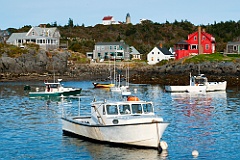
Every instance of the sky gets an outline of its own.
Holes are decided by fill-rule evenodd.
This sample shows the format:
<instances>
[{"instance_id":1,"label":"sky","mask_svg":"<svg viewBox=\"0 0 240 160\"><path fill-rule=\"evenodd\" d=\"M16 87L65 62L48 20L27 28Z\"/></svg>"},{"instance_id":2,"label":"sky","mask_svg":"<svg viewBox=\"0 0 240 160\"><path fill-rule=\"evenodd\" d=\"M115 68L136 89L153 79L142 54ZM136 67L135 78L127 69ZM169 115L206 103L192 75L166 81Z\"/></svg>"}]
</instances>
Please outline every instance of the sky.
<instances>
[{"instance_id":1,"label":"sky","mask_svg":"<svg viewBox=\"0 0 240 160\"><path fill-rule=\"evenodd\" d=\"M205 25L229 21L231 20L236 22L240 20L240 0L181 0L183 1L177 0L0 0L0 29L4 30L8 28L14 28L18 29L26 25L37 26L40 24L53 24L55 21L59 25L63 26L68 24L69 18L73 20L74 25L94 26L97 24L102 24L102 20L104 16L113 16L115 20L125 22L127 13L129 13L131 17L131 23L136 24L140 22L140 19L146 19L159 23L164 23L167 21L171 23L175 21L183 21L187 20L195 25Z\"/></svg>"}]
</instances>

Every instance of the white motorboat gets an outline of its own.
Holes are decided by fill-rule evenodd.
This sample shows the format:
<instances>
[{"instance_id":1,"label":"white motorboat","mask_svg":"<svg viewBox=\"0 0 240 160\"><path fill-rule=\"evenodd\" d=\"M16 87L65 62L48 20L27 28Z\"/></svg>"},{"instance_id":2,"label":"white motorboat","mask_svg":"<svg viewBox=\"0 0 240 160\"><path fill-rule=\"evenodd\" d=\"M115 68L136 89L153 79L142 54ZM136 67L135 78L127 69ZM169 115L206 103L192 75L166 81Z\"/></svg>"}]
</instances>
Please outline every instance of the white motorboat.
<instances>
[{"instance_id":1,"label":"white motorboat","mask_svg":"<svg viewBox=\"0 0 240 160\"><path fill-rule=\"evenodd\" d=\"M221 82L208 82L208 81L207 77L203 74L199 74L198 76L191 76L191 73L190 75L190 84L186 86L165 86L165 90L169 92L200 92L221 91L225 91L227 86L227 81Z\"/></svg>"},{"instance_id":2,"label":"white motorboat","mask_svg":"<svg viewBox=\"0 0 240 160\"><path fill-rule=\"evenodd\" d=\"M102 142L130 145L142 147L156 148L160 147L160 141L165 130L169 123L163 121L163 118L155 115L154 111L153 102L141 101L136 97L128 97L128 99L123 101L114 102L106 101L95 101L91 103L91 115L87 116L70 116L62 115L62 129L64 133L68 133L78 135L78 136Z\"/></svg>"},{"instance_id":3,"label":"white motorboat","mask_svg":"<svg viewBox=\"0 0 240 160\"><path fill-rule=\"evenodd\" d=\"M82 89L83 88L79 88L63 87L63 85L61 83L62 79L58 79L58 82L48 82L46 81L44 82L45 86L45 90L43 91L39 91L38 87L35 92L29 92L29 96L31 97L44 96L58 96L65 95L63 96L75 95L79 95L81 93Z\"/></svg>"}]
</instances>

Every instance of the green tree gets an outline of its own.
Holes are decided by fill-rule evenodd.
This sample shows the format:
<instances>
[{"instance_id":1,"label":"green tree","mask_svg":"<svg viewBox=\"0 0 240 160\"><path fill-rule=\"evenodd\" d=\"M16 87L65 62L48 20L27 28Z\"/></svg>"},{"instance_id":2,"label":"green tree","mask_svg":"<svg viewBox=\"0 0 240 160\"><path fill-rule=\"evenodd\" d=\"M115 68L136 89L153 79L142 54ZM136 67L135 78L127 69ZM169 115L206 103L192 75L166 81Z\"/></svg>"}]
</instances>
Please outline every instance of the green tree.
<instances>
[{"instance_id":1,"label":"green tree","mask_svg":"<svg viewBox=\"0 0 240 160\"><path fill-rule=\"evenodd\" d=\"M69 18L68 23L69 28L70 27L74 27L73 19Z\"/></svg>"}]
</instances>

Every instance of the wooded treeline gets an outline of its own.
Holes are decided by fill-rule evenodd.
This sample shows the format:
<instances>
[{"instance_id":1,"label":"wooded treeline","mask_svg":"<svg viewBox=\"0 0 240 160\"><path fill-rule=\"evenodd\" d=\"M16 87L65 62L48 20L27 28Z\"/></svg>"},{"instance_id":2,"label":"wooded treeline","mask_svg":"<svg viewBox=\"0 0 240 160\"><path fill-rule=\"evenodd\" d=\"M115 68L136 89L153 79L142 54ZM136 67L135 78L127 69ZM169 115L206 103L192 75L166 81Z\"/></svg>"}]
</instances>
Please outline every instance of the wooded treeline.
<instances>
[{"instance_id":1,"label":"wooded treeline","mask_svg":"<svg viewBox=\"0 0 240 160\"><path fill-rule=\"evenodd\" d=\"M128 24L110 25L106 25L98 24L93 27L91 26L85 27L83 23L81 26L77 25L74 25L73 20L69 18L68 24L64 26L57 25L57 21L51 24L47 24L46 27L56 27L60 30L61 38L61 44L67 44L68 49L78 52L82 53L91 52L94 48L94 44L98 42L110 42L124 40L128 45L133 46L142 54L146 56L153 48L161 43L165 47L169 48L175 46L173 45L181 40L186 40L188 35L189 34L197 31L197 26L186 20L184 22L183 20L179 22L175 20L172 24L167 21L164 23L158 23L150 21L151 20L144 21L140 24ZM215 37L216 41L216 52L223 52L226 47L227 42L232 41L239 41L240 31L240 20L237 22L233 21L229 21L205 25L201 25L201 28ZM10 28L7 30L11 33L22 32L27 32L32 26L27 25L19 29Z\"/></svg>"}]
</instances>

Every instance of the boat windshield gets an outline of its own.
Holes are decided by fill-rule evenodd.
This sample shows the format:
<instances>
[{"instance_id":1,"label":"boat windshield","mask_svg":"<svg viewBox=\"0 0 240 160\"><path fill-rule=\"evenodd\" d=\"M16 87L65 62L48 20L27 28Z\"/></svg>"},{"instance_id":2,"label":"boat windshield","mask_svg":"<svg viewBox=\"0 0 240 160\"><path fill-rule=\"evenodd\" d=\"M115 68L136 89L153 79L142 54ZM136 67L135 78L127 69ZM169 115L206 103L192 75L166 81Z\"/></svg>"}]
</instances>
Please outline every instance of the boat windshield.
<instances>
[{"instance_id":1,"label":"boat windshield","mask_svg":"<svg viewBox=\"0 0 240 160\"><path fill-rule=\"evenodd\" d=\"M142 112L142 108L141 104L132 104L132 113L135 114L141 114Z\"/></svg>"},{"instance_id":2,"label":"boat windshield","mask_svg":"<svg viewBox=\"0 0 240 160\"><path fill-rule=\"evenodd\" d=\"M50 84L50 87L53 88L58 88L59 85L57 84Z\"/></svg>"},{"instance_id":3,"label":"boat windshield","mask_svg":"<svg viewBox=\"0 0 240 160\"><path fill-rule=\"evenodd\" d=\"M119 106L119 110L120 114L124 115L125 114L130 114L131 113L130 109L130 105L126 104L120 104Z\"/></svg>"},{"instance_id":4,"label":"boat windshield","mask_svg":"<svg viewBox=\"0 0 240 160\"><path fill-rule=\"evenodd\" d=\"M153 112L153 107L151 103L145 103L147 104L142 104L143 106L144 113L148 113Z\"/></svg>"},{"instance_id":5,"label":"boat windshield","mask_svg":"<svg viewBox=\"0 0 240 160\"><path fill-rule=\"evenodd\" d=\"M107 114L110 115L117 115L118 114L117 105L106 105Z\"/></svg>"}]
</instances>

